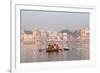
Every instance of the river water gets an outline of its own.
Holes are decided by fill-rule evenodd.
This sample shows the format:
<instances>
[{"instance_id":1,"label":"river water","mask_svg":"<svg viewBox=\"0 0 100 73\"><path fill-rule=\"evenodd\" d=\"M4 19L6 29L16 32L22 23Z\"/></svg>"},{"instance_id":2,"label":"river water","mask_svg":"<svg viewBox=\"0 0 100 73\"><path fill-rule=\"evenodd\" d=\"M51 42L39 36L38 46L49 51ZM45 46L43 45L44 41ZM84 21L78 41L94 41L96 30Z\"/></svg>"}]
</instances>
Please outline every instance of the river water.
<instances>
[{"instance_id":1,"label":"river water","mask_svg":"<svg viewBox=\"0 0 100 73\"><path fill-rule=\"evenodd\" d=\"M43 50L42 48L42 51L37 50L39 49L34 49L34 45L32 43L24 44L21 43L20 57L21 61L20 59L21 63L27 63L36 62L40 62L55 61L67 61L82 60L89 60L89 48L78 48L77 46L81 44L78 43L74 43L73 45L73 43L70 45L74 47L69 47L69 50L59 50L59 52L46 52L46 51L45 47ZM82 45L84 45L83 43ZM78 45L75 45L76 44Z\"/></svg>"}]
</instances>

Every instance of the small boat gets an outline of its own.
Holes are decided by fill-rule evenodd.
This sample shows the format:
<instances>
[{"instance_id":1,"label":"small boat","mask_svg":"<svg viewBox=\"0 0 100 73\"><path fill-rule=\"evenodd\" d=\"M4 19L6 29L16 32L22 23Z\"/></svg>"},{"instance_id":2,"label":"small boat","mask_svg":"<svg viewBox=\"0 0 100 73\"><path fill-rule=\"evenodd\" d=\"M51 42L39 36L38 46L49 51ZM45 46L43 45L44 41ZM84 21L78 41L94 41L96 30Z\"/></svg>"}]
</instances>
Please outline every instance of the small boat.
<instances>
[{"instance_id":1,"label":"small boat","mask_svg":"<svg viewBox=\"0 0 100 73\"><path fill-rule=\"evenodd\" d=\"M65 47L64 50L67 51L70 49L67 47Z\"/></svg>"},{"instance_id":2,"label":"small boat","mask_svg":"<svg viewBox=\"0 0 100 73\"><path fill-rule=\"evenodd\" d=\"M55 49L53 50L48 50L50 49L46 50L46 52L57 52L60 51Z\"/></svg>"},{"instance_id":3,"label":"small boat","mask_svg":"<svg viewBox=\"0 0 100 73\"><path fill-rule=\"evenodd\" d=\"M46 52L58 52L59 50L59 46L56 44L52 44L54 45L49 44L47 49Z\"/></svg>"}]
</instances>

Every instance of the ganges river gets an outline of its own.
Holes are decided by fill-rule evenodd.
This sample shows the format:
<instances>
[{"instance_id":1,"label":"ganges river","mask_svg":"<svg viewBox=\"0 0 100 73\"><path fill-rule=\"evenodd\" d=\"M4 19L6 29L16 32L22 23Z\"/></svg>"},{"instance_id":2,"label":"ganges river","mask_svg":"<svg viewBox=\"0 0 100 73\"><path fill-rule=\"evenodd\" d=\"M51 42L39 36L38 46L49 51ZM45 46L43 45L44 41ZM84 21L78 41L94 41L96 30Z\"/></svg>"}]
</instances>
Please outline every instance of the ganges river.
<instances>
[{"instance_id":1,"label":"ganges river","mask_svg":"<svg viewBox=\"0 0 100 73\"><path fill-rule=\"evenodd\" d=\"M73 46L74 45L74 47L70 47L69 50L60 50L57 52L46 52L46 49L45 48L40 51L39 49L34 49L34 45L31 43L23 43L25 44L21 43L20 58L21 59L20 62L23 63L28 63L37 62L41 62L56 61L68 61L83 60L89 60L89 48L79 48L75 47L78 46L74 44L77 44L78 43L75 43L73 44L72 42L71 46Z\"/></svg>"}]
</instances>

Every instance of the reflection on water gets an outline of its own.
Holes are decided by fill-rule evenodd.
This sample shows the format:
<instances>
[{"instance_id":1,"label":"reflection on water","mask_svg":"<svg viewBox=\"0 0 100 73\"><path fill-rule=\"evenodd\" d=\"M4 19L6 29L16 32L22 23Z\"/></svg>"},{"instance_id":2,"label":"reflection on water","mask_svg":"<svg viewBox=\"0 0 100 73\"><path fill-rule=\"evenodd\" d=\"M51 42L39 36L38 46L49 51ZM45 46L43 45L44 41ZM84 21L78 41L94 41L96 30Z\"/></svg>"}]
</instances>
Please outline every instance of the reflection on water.
<instances>
[{"instance_id":1,"label":"reflection on water","mask_svg":"<svg viewBox=\"0 0 100 73\"><path fill-rule=\"evenodd\" d=\"M59 50L59 52L46 52L46 49L45 48L40 51L39 49L35 49L33 44L31 43L27 43L29 44L25 44L21 45L21 63L37 62L54 61L61 61L76 60L88 60L89 58L89 48L78 48L77 46L81 44L77 43L75 43L73 44L72 42L71 46L74 46L72 47L71 48L69 44L69 50Z\"/></svg>"}]
</instances>

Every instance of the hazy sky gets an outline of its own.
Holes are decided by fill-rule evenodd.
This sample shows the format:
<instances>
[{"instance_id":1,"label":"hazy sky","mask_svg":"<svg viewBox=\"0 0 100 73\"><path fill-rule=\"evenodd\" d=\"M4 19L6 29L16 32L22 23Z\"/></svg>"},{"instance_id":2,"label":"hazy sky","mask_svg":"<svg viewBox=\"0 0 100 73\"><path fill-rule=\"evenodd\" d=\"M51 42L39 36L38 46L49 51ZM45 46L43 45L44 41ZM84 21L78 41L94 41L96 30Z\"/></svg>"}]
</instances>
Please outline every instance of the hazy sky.
<instances>
[{"instance_id":1,"label":"hazy sky","mask_svg":"<svg viewBox=\"0 0 100 73\"><path fill-rule=\"evenodd\" d=\"M48 11L36 11L32 10L34 11L30 10L21 10L21 26L22 26L21 30L32 30L33 26L34 27L41 29L52 31L59 31L65 29L63 30L67 29L70 30L74 30L84 28L89 28L89 13L82 13L68 12L56 12L50 11L52 12Z\"/></svg>"}]
</instances>

